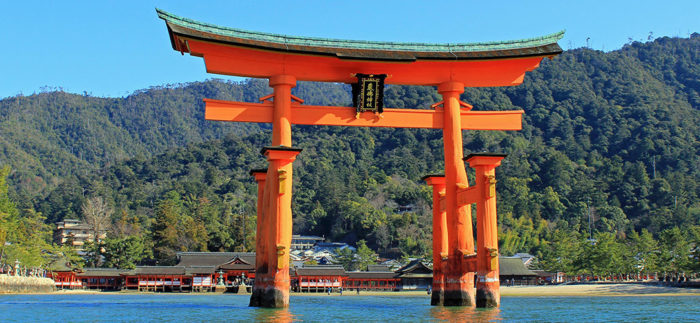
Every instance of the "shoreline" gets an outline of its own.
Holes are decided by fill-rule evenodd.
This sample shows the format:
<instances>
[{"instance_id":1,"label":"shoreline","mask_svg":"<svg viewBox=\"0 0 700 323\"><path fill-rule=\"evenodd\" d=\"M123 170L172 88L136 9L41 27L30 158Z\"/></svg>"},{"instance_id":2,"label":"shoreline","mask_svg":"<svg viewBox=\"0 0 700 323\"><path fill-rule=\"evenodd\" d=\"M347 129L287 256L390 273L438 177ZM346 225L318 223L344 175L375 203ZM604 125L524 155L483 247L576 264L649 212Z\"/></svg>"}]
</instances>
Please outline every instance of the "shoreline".
<instances>
[{"instance_id":1,"label":"shoreline","mask_svg":"<svg viewBox=\"0 0 700 323\"><path fill-rule=\"evenodd\" d=\"M607 283L605 284L584 284L562 285L530 286L507 286L501 287L501 296L506 297L591 297L618 296L622 297L643 296L660 296L664 297L683 296L700 296L700 288L685 288L633 283ZM128 291L69 290L58 290L50 293L5 293L0 295L62 295L145 295L150 294L173 295L232 295L234 294L211 293L163 293ZM341 295L335 292L330 295L323 293L289 293L293 297L343 297L366 296L422 296L429 297L425 290L407 291L361 291L359 295L354 291L347 290Z\"/></svg>"}]
</instances>

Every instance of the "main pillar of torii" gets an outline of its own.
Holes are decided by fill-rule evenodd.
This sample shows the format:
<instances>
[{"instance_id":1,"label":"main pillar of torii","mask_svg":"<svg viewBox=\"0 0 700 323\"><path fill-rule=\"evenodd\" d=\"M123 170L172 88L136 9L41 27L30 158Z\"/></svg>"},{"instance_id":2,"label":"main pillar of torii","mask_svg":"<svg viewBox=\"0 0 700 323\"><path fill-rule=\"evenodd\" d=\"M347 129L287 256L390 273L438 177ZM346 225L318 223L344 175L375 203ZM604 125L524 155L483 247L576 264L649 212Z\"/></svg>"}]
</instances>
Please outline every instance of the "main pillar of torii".
<instances>
[{"instance_id":1,"label":"main pillar of torii","mask_svg":"<svg viewBox=\"0 0 700 323\"><path fill-rule=\"evenodd\" d=\"M484 305L475 300L474 272L478 269L474 247L470 205L462 198L466 191L475 192L468 184L463 159L462 130L521 130L523 110L507 111L471 111L472 107L459 99L465 87L513 86L522 83L525 73L538 67L543 58L550 58L563 52L556 42L563 37L563 32L537 38L500 42L469 44L430 44L354 41L296 37L247 31L202 23L157 10L159 17L166 21L173 50L203 58L209 73L269 79L274 94L260 99L262 103L247 103L205 99L207 120L238 122L273 123L272 143L261 151L270 163L265 173L253 172L259 185L255 283L250 305L265 307L287 307L289 302L289 250L291 242L292 224L291 218L292 164L300 149L292 147L291 124L376 127L421 128L442 129L444 137L445 161L444 196L440 202L444 207L444 224L447 228L437 254L443 259L441 275L445 285L439 301L433 301L433 305L498 306L498 301ZM303 101L290 93L297 81L337 82L351 84L359 83L357 75L380 75L387 84L436 86L443 99L429 110L413 109L383 109L383 113L362 112L359 107L333 107L302 105Z\"/></svg>"}]
</instances>

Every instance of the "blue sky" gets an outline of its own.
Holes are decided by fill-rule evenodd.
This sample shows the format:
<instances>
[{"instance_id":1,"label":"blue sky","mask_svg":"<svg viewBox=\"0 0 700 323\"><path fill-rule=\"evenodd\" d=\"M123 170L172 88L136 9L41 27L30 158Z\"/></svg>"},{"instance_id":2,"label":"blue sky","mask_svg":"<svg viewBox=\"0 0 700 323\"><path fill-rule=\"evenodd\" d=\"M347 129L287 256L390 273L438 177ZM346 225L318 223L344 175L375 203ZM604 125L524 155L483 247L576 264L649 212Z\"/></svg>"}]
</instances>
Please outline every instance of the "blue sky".
<instances>
[{"instance_id":1,"label":"blue sky","mask_svg":"<svg viewBox=\"0 0 700 323\"><path fill-rule=\"evenodd\" d=\"M4 47L0 55L0 98L21 94L28 95L46 88L60 87L69 92L116 97L126 96L136 90L154 86L203 80L214 77L229 78L205 73L201 58L183 56L171 49L164 22L156 17L155 7L192 19L236 28L292 35L364 40L445 43L508 40L539 36L566 29L566 37L559 43L565 50L585 46L587 37L590 48L608 51L617 49L632 39L644 42L652 31L653 37L672 36L686 37L693 32L700 32L700 1L568 1L564 0L520 1L408 1L357 0L349 1L235 1L53 1L7 1L0 3L0 43Z\"/></svg>"}]
</instances>

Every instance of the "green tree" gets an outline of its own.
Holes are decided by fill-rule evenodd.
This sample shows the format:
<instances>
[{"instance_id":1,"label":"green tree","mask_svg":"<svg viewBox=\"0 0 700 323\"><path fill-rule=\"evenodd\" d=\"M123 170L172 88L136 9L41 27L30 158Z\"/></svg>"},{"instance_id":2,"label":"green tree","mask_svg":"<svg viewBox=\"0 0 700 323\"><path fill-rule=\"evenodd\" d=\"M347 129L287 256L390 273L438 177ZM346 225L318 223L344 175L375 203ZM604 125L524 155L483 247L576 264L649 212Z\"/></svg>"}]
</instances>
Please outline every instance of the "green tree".
<instances>
[{"instance_id":1,"label":"green tree","mask_svg":"<svg viewBox=\"0 0 700 323\"><path fill-rule=\"evenodd\" d=\"M659 240L661 248L659 263L660 263L660 270L675 272L680 272L689 271L696 264L691 264L692 254L691 245L686 234L677 227L673 227L665 230L660 233Z\"/></svg>"},{"instance_id":2,"label":"green tree","mask_svg":"<svg viewBox=\"0 0 700 323\"><path fill-rule=\"evenodd\" d=\"M0 262L4 262L5 258L6 246L16 240L17 236L18 216L19 213L15 205L10 199L8 193L8 188L7 177L10 172L10 166L5 166L0 169L0 250Z\"/></svg>"},{"instance_id":3,"label":"green tree","mask_svg":"<svg viewBox=\"0 0 700 323\"><path fill-rule=\"evenodd\" d=\"M355 253L348 248L337 248L336 253L335 261L339 264L343 266L346 271L355 271Z\"/></svg>"},{"instance_id":4,"label":"green tree","mask_svg":"<svg viewBox=\"0 0 700 323\"><path fill-rule=\"evenodd\" d=\"M181 210L177 199L168 199L161 202L158 206L153 227L154 244L154 254L159 264L172 264L175 259L175 253L180 250L178 240L179 236L178 227L178 220Z\"/></svg>"},{"instance_id":5,"label":"green tree","mask_svg":"<svg viewBox=\"0 0 700 323\"><path fill-rule=\"evenodd\" d=\"M604 276L625 273L635 272L634 263L631 259L631 255L627 247L619 241L613 233L605 232L600 232L594 235L594 241L584 244L583 252L577 262L577 267L580 272L590 272L591 274Z\"/></svg>"},{"instance_id":6,"label":"green tree","mask_svg":"<svg viewBox=\"0 0 700 323\"><path fill-rule=\"evenodd\" d=\"M660 251L658 242L654 239L652 234L648 230L643 229L640 235L634 230L629 237L630 245L636 261L636 271L647 273L657 272L659 269L659 255Z\"/></svg>"},{"instance_id":7,"label":"green tree","mask_svg":"<svg viewBox=\"0 0 700 323\"><path fill-rule=\"evenodd\" d=\"M368 265L375 264L377 259L377 254L367 246L365 240L361 240L357 242L357 249L355 257L355 261L354 268L358 270L364 271L368 270Z\"/></svg>"},{"instance_id":8,"label":"green tree","mask_svg":"<svg viewBox=\"0 0 700 323\"><path fill-rule=\"evenodd\" d=\"M146 243L142 237L132 236L128 236L123 238L106 238L103 243L105 262L105 267L122 268L134 268L142 259L152 257L152 247Z\"/></svg>"},{"instance_id":9,"label":"green tree","mask_svg":"<svg viewBox=\"0 0 700 323\"><path fill-rule=\"evenodd\" d=\"M574 262L581 257L583 249L584 240L582 235L576 232L563 229L556 229L551 235L550 239L542 246L541 251L538 256L539 264L544 270L551 271L562 271L571 274L577 273L577 269Z\"/></svg>"}]
</instances>

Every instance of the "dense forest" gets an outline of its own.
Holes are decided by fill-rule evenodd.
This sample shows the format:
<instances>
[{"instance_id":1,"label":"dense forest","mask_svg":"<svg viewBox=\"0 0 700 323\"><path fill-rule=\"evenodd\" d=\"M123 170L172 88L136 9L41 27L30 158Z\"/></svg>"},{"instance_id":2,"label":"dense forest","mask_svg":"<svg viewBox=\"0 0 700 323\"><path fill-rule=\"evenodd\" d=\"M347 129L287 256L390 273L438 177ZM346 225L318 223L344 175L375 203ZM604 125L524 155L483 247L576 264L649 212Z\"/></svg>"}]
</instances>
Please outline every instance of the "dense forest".
<instances>
[{"instance_id":1,"label":"dense forest","mask_svg":"<svg viewBox=\"0 0 700 323\"><path fill-rule=\"evenodd\" d=\"M523 251L537 255L541 268L571 272L700 271L700 34L688 38L660 38L648 43L635 42L608 53L584 48L569 50L526 75L523 85L505 88L467 88L461 99L479 110L525 109L522 132L464 131L464 153L485 151L509 154L497 171L500 252L506 256ZM98 98L55 91L0 99L0 166L5 166L0 189L0 240L10 241L3 257L21 257L18 247L43 241L47 256L25 261L40 264L67 250L50 245L51 225L66 218L84 218L96 201L105 201L111 229L103 245L93 248L105 258L88 254L88 263L106 266L132 266L137 263L171 264L175 251L247 251L254 247L256 187L247 171L267 164L258 151L270 142L269 125L223 123L204 121L202 97L253 102L271 92L265 80L234 82L210 81L146 89L124 98ZM363 239L369 247L384 257L431 257L431 190L419 178L443 170L442 134L440 130L294 126L293 145L304 149L295 162L293 211L295 233L321 235L331 240L355 243ZM349 85L301 82L292 92L313 105L351 105ZM387 86L384 104L389 107L427 109L441 98L433 87Z\"/></svg>"}]
</instances>

